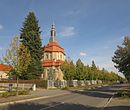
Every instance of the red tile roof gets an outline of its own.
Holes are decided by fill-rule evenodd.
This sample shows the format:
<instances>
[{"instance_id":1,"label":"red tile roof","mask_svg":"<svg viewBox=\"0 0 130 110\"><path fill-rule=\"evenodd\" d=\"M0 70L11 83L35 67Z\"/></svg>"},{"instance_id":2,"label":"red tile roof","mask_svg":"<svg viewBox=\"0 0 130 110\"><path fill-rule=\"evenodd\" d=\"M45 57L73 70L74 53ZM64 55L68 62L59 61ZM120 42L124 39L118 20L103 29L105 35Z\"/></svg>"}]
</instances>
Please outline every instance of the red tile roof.
<instances>
[{"instance_id":1,"label":"red tile roof","mask_svg":"<svg viewBox=\"0 0 130 110\"><path fill-rule=\"evenodd\" d=\"M12 67L7 65L1 64L0 65L0 71L9 71L13 68Z\"/></svg>"},{"instance_id":2,"label":"red tile roof","mask_svg":"<svg viewBox=\"0 0 130 110\"><path fill-rule=\"evenodd\" d=\"M54 61L56 60L47 60L43 61L43 67L48 67L55 66L59 66L63 64L64 62L65 61L58 60Z\"/></svg>"},{"instance_id":3,"label":"red tile roof","mask_svg":"<svg viewBox=\"0 0 130 110\"><path fill-rule=\"evenodd\" d=\"M60 52L64 53L64 49L57 44L59 43L54 42L50 42L45 46L43 47L43 51L46 52Z\"/></svg>"}]
</instances>

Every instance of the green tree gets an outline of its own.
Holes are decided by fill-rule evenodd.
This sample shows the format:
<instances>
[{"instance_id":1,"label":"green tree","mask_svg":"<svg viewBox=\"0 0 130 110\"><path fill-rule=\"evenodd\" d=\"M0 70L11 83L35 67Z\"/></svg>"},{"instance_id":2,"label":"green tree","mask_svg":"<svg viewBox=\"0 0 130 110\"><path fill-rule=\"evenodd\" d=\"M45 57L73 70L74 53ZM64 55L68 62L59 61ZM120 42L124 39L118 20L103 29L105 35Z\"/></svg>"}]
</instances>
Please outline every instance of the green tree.
<instances>
[{"instance_id":1,"label":"green tree","mask_svg":"<svg viewBox=\"0 0 130 110\"><path fill-rule=\"evenodd\" d=\"M76 71L76 68L72 60L69 64L69 70L70 74L71 74L69 79L72 80L74 79Z\"/></svg>"},{"instance_id":2,"label":"green tree","mask_svg":"<svg viewBox=\"0 0 130 110\"><path fill-rule=\"evenodd\" d=\"M6 54L3 58L3 61L2 62L6 64L11 66L12 68L12 75L18 76L19 77L23 75L23 73L27 71L28 65L29 65L31 61L31 57L30 52L29 52L27 47L21 44L19 46L19 41L17 36L13 38L9 47L6 52ZM14 73L16 74L13 74Z\"/></svg>"},{"instance_id":3,"label":"green tree","mask_svg":"<svg viewBox=\"0 0 130 110\"><path fill-rule=\"evenodd\" d=\"M61 67L62 72L63 71L65 81L66 80L101 80L106 83L110 82L114 82L118 80L120 81L124 81L126 80L122 78L117 74L113 72L110 72L106 70L105 69L104 67L101 71L97 66L96 68L96 63L95 65L94 61L92 61L92 65L90 67L89 65L85 66L84 65L80 59L78 59L78 62L77 60L76 65L74 64L70 58L69 59L68 61L67 59Z\"/></svg>"},{"instance_id":4,"label":"green tree","mask_svg":"<svg viewBox=\"0 0 130 110\"><path fill-rule=\"evenodd\" d=\"M36 18L35 14L33 12L29 12L29 13L25 19L24 24L23 22L23 27L21 29L20 40L22 44L28 48L31 56L31 62L28 68L27 72L26 79L34 79L39 78L43 71L43 68L41 62L42 57L43 53L42 48L42 44L40 34L41 34L40 27L38 25L38 20Z\"/></svg>"},{"instance_id":5,"label":"green tree","mask_svg":"<svg viewBox=\"0 0 130 110\"><path fill-rule=\"evenodd\" d=\"M107 72L104 67L101 71L100 69L100 75L99 76L100 78L99 79L103 81L105 81L105 73Z\"/></svg>"},{"instance_id":6,"label":"green tree","mask_svg":"<svg viewBox=\"0 0 130 110\"><path fill-rule=\"evenodd\" d=\"M91 70L92 80L96 80L98 78L97 69L97 68L94 61L92 61Z\"/></svg>"},{"instance_id":7,"label":"green tree","mask_svg":"<svg viewBox=\"0 0 130 110\"><path fill-rule=\"evenodd\" d=\"M17 89L17 96L18 94L18 80L20 75L19 71L18 62L18 54L19 44L18 37L17 36L13 38L9 47L6 52L6 54L3 58L3 62L8 65L12 67L13 69L9 72L9 76L13 77L11 76L13 75L14 76L15 74L17 81L17 83L16 81L17 85L16 91Z\"/></svg>"},{"instance_id":8,"label":"green tree","mask_svg":"<svg viewBox=\"0 0 130 110\"><path fill-rule=\"evenodd\" d=\"M86 79L88 80L92 80L92 75L91 68L88 64L86 67Z\"/></svg>"},{"instance_id":9,"label":"green tree","mask_svg":"<svg viewBox=\"0 0 130 110\"><path fill-rule=\"evenodd\" d=\"M26 73L27 70L29 65L30 65L31 61L31 56L29 51L27 47L22 44L20 44L18 54L18 65L19 71L18 72L23 75L20 75L21 80L22 79L25 79L27 74Z\"/></svg>"},{"instance_id":10,"label":"green tree","mask_svg":"<svg viewBox=\"0 0 130 110\"><path fill-rule=\"evenodd\" d=\"M130 38L129 37L125 37L124 40L123 44L122 45L124 46L120 47L122 46L117 46L117 50L115 52L113 58L112 56L112 60L115 64L115 67L126 76L126 77L130 82Z\"/></svg>"},{"instance_id":11,"label":"green tree","mask_svg":"<svg viewBox=\"0 0 130 110\"><path fill-rule=\"evenodd\" d=\"M90 68L89 65L85 66L84 67L84 80L89 80L90 79L89 77L90 73L89 75L90 72Z\"/></svg>"},{"instance_id":12,"label":"green tree","mask_svg":"<svg viewBox=\"0 0 130 110\"><path fill-rule=\"evenodd\" d=\"M85 73L84 69L84 65L80 59L78 59L76 63L76 73L75 78L78 80L83 80L84 78L84 73Z\"/></svg>"},{"instance_id":13,"label":"green tree","mask_svg":"<svg viewBox=\"0 0 130 110\"><path fill-rule=\"evenodd\" d=\"M12 67L12 69L9 74L12 74L9 76L15 76L17 80L17 95L18 93L18 81L20 77L24 74L25 71L26 73L29 64L30 64L31 59L30 54L28 50L28 48L21 44L20 45L19 47L19 41L17 36L13 38L11 42L10 47L7 49L6 54L3 58L3 63L4 63Z\"/></svg>"},{"instance_id":14,"label":"green tree","mask_svg":"<svg viewBox=\"0 0 130 110\"><path fill-rule=\"evenodd\" d=\"M12 39L8 49L7 48L6 53L2 60L2 62L12 67L13 68L11 72L14 72L15 70L16 74L14 75L19 76L18 71L18 55L19 43L17 35L16 37L15 37Z\"/></svg>"},{"instance_id":15,"label":"green tree","mask_svg":"<svg viewBox=\"0 0 130 110\"><path fill-rule=\"evenodd\" d=\"M67 59L61 67L62 72L63 71L65 81L66 80L73 80L75 76L76 70L75 66L73 62L73 61L68 62Z\"/></svg>"}]
</instances>

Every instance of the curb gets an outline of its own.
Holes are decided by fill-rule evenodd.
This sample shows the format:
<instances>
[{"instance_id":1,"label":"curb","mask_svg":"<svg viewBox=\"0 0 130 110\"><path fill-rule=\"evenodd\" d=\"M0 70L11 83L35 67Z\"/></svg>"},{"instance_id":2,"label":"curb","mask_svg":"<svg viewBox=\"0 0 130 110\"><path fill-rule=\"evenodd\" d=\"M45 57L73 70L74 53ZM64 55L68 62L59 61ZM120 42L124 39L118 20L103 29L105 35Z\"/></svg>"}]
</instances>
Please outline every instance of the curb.
<instances>
[{"instance_id":1,"label":"curb","mask_svg":"<svg viewBox=\"0 0 130 110\"><path fill-rule=\"evenodd\" d=\"M0 106L6 106L4 105L14 104L27 102L37 100L44 99L51 98L64 95L71 94L69 93L64 93L62 94L50 96L46 96L40 97L32 98L21 100L14 101L10 102L0 103Z\"/></svg>"}]
</instances>

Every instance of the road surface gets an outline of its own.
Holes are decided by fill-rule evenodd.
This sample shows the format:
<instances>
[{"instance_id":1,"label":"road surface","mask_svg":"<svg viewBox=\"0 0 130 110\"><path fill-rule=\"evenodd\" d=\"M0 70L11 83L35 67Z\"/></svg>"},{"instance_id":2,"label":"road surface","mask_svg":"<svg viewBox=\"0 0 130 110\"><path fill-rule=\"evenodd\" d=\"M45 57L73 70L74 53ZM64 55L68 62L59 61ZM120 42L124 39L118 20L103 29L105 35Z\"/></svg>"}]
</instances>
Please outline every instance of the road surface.
<instances>
[{"instance_id":1,"label":"road surface","mask_svg":"<svg viewBox=\"0 0 130 110\"><path fill-rule=\"evenodd\" d=\"M110 86L102 87L91 90L82 90L72 91L68 94L65 95L52 98L36 100L34 101L24 103L8 105L6 106L2 106L1 105L0 110L130 110L130 106L124 109L117 106L108 107L109 104L112 99L114 94L122 87L124 86L120 85L113 85L115 86Z\"/></svg>"}]
</instances>

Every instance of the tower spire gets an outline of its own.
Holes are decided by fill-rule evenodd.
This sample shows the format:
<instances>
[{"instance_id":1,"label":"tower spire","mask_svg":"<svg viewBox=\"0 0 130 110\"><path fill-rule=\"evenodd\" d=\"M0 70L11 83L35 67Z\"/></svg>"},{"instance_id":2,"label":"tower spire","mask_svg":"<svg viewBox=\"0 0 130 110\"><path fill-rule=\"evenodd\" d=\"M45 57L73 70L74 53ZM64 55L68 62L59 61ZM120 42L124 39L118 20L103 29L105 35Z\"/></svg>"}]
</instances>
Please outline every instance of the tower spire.
<instances>
[{"instance_id":1,"label":"tower spire","mask_svg":"<svg viewBox=\"0 0 130 110\"><path fill-rule=\"evenodd\" d=\"M57 42L56 39L56 30L54 22L53 23L51 27L51 31L49 32L51 32L51 36L49 42Z\"/></svg>"}]
</instances>

